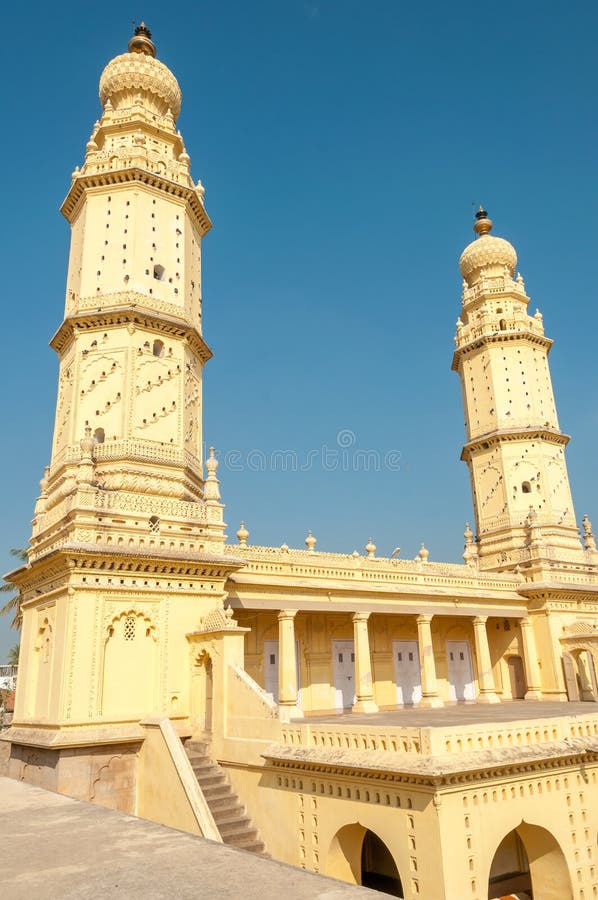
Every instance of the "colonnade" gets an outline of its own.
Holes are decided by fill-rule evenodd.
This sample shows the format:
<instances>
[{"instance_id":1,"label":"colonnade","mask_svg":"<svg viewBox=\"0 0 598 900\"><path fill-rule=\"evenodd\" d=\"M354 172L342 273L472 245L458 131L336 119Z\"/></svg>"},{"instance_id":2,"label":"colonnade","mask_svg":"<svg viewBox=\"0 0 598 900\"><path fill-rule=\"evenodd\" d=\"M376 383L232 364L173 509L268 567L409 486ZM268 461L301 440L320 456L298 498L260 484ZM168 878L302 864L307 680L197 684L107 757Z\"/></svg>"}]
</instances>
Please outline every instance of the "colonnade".
<instances>
[{"instance_id":1,"label":"colonnade","mask_svg":"<svg viewBox=\"0 0 598 900\"><path fill-rule=\"evenodd\" d=\"M287 708L289 715L303 715L298 707L297 656L295 633L295 619L298 609L285 609L278 612L279 640L278 662L279 706ZM368 625L371 612L354 612L352 616L354 639L355 671L355 701L352 708L354 712L373 713L379 709L375 702ZM439 695L432 637L432 621L435 616L428 614L416 615L422 695L420 706L432 708L444 706L444 702ZM477 665L478 688L477 703L499 703L493 676L487 629L487 616L471 616ZM527 685L526 700L539 700L542 696L540 673L533 627L529 618L520 619L522 653Z\"/></svg>"}]
</instances>

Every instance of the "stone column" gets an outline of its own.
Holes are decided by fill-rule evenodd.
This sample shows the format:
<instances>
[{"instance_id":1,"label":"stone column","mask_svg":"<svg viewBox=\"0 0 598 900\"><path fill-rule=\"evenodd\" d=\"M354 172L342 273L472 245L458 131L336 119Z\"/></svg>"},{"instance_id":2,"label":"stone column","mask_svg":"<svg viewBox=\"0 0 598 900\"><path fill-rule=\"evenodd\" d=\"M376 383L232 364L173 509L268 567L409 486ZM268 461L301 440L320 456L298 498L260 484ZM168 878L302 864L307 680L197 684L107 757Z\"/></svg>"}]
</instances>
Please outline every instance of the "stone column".
<instances>
[{"instance_id":1,"label":"stone column","mask_svg":"<svg viewBox=\"0 0 598 900\"><path fill-rule=\"evenodd\" d=\"M368 627L369 613L357 612L353 614L355 657L355 684L356 700L351 711L368 713L377 712L378 708L374 700Z\"/></svg>"},{"instance_id":2,"label":"stone column","mask_svg":"<svg viewBox=\"0 0 598 900\"><path fill-rule=\"evenodd\" d=\"M444 705L442 699L438 696L435 664L431 632L431 625L432 615L421 615L416 616L418 632L418 641L422 694L421 707L440 707Z\"/></svg>"},{"instance_id":3,"label":"stone column","mask_svg":"<svg viewBox=\"0 0 598 900\"><path fill-rule=\"evenodd\" d=\"M303 715L297 704L298 687L297 682L297 664L294 622L297 610L281 610L278 614L279 631L278 664L279 687L278 692L278 701L284 719Z\"/></svg>"},{"instance_id":4,"label":"stone column","mask_svg":"<svg viewBox=\"0 0 598 900\"><path fill-rule=\"evenodd\" d=\"M496 693L491 661L486 625L488 616L478 616L473 619L474 636L478 671L478 690L477 703L499 703L500 700Z\"/></svg>"},{"instance_id":5,"label":"stone column","mask_svg":"<svg viewBox=\"0 0 598 900\"><path fill-rule=\"evenodd\" d=\"M531 621L529 618L523 618L520 622L523 650L523 657L527 686L527 690L524 700L542 700L541 676L538 662L535 638Z\"/></svg>"}]
</instances>

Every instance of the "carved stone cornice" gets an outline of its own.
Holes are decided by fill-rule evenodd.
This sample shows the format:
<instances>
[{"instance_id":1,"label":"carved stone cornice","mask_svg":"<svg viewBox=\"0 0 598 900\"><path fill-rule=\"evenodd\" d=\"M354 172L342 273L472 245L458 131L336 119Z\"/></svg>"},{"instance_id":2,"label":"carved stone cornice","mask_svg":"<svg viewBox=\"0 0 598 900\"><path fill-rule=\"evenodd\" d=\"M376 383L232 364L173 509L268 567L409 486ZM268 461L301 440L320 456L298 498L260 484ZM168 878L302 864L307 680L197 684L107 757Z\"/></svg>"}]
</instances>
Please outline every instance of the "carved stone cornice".
<instances>
[{"instance_id":1,"label":"carved stone cornice","mask_svg":"<svg viewBox=\"0 0 598 900\"><path fill-rule=\"evenodd\" d=\"M55 576L66 568L73 570L95 570L118 573L134 573L154 575L170 575L174 577L199 577L224 578L244 565L244 561L238 558L203 552L197 552L190 556L182 552L164 550L160 551L137 549L133 555L129 549L113 547L106 549L93 544L66 543L59 548L39 557L30 565L20 567L9 574L10 581L23 590L30 589L32 579L39 579L42 570L45 578L50 577L46 568L49 564Z\"/></svg>"},{"instance_id":2,"label":"carved stone cornice","mask_svg":"<svg viewBox=\"0 0 598 900\"><path fill-rule=\"evenodd\" d=\"M526 440L543 440L556 445L566 446L570 440L570 436L547 427L535 425L531 425L526 428L498 429L488 434L479 436L465 444L460 457L462 461L468 461L473 453L479 450L486 449L504 442Z\"/></svg>"},{"instance_id":3,"label":"carved stone cornice","mask_svg":"<svg viewBox=\"0 0 598 900\"><path fill-rule=\"evenodd\" d=\"M380 751L327 751L314 748L294 748L279 744L270 746L262 755L268 768L330 778L339 777L385 784L428 785L432 787L470 785L484 781L505 779L528 774L533 776L590 763L598 763L598 737L581 737L565 739L545 744L489 751L465 752L435 756L427 756L415 753L399 753Z\"/></svg>"},{"instance_id":4,"label":"carved stone cornice","mask_svg":"<svg viewBox=\"0 0 598 900\"><path fill-rule=\"evenodd\" d=\"M158 174L132 167L76 177L61 207L61 211L67 220L72 223L76 216L80 205L84 200L86 191L90 189L122 184L140 183L152 187L183 200L187 205L194 218L196 225L202 237L211 229L212 223L201 201L201 197L196 188L192 188L169 180Z\"/></svg>"},{"instance_id":5,"label":"carved stone cornice","mask_svg":"<svg viewBox=\"0 0 598 900\"><path fill-rule=\"evenodd\" d=\"M462 358L472 352L489 345L498 343L515 342L524 342L540 346L548 352L553 344L552 340L539 333L531 331L514 331L509 332L505 331L495 331L477 336L470 341L457 348L454 353L451 367L453 371L458 372L461 364Z\"/></svg>"},{"instance_id":6,"label":"carved stone cornice","mask_svg":"<svg viewBox=\"0 0 598 900\"><path fill-rule=\"evenodd\" d=\"M114 326L131 325L152 330L169 336L187 340L192 351L204 364L212 357L213 353L197 330L192 326L181 320L164 315L142 310L134 305L128 307L120 307L114 310L98 308L97 312L87 312L67 316L50 341L50 346L58 353L62 353L67 349L76 333L80 333L94 329Z\"/></svg>"}]
</instances>

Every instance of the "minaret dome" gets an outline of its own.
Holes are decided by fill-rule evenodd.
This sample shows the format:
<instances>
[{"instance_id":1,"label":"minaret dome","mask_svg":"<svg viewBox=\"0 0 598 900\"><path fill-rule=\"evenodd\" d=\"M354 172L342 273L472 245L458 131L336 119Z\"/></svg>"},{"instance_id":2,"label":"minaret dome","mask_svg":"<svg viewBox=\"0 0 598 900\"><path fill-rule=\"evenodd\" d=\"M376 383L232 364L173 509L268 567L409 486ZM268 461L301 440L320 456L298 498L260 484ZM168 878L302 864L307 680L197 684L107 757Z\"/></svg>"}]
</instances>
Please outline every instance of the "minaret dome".
<instances>
[{"instance_id":1,"label":"minaret dome","mask_svg":"<svg viewBox=\"0 0 598 900\"><path fill-rule=\"evenodd\" d=\"M135 28L135 33L129 42L129 51L111 59L100 76L99 95L103 108L109 100L114 109L123 109L133 106L139 94L141 94L143 105L162 117L170 110L175 120L180 112L181 102L181 91L176 79L170 70L155 57L156 48L151 39L151 33L144 24Z\"/></svg>"},{"instance_id":2,"label":"minaret dome","mask_svg":"<svg viewBox=\"0 0 598 900\"><path fill-rule=\"evenodd\" d=\"M492 275L503 273L506 266L510 276L514 276L517 263L517 255L515 249L507 240L490 235L493 224L486 211L481 206L476 214L476 220L473 227L477 238L467 246L463 252L459 262L461 273L470 288L484 274Z\"/></svg>"}]
</instances>

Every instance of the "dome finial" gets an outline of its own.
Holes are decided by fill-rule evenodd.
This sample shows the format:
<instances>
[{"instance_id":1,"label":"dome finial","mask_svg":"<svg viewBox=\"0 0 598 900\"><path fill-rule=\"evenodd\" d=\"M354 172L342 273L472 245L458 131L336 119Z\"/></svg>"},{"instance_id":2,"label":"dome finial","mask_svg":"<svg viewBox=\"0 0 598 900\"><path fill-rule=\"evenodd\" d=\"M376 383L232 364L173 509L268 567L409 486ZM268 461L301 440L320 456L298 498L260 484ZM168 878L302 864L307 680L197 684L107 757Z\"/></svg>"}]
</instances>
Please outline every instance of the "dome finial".
<instances>
[{"instance_id":1,"label":"dome finial","mask_svg":"<svg viewBox=\"0 0 598 900\"><path fill-rule=\"evenodd\" d=\"M479 237L480 236L487 234L492 230L493 224L492 220L488 216L487 212L481 205L475 215L476 220L473 226L473 229Z\"/></svg>"},{"instance_id":2,"label":"dome finial","mask_svg":"<svg viewBox=\"0 0 598 900\"><path fill-rule=\"evenodd\" d=\"M129 53L141 53L155 57L156 55L156 49L155 45L151 39L152 35L151 32L144 22L134 27L134 35L130 40L128 44Z\"/></svg>"}]
</instances>

